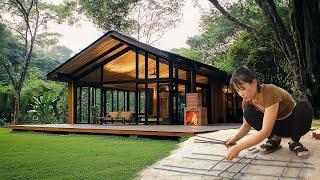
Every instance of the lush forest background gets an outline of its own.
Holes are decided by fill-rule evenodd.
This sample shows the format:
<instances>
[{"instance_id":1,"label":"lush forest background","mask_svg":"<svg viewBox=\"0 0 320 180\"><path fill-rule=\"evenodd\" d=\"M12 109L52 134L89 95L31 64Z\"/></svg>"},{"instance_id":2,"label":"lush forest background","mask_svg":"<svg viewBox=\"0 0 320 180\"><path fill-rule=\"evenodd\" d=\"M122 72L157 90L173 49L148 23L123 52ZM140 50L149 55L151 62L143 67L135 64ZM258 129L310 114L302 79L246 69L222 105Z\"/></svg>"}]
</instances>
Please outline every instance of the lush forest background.
<instances>
[{"instance_id":1,"label":"lush forest background","mask_svg":"<svg viewBox=\"0 0 320 180\"><path fill-rule=\"evenodd\" d=\"M152 45L156 43L168 29L175 27L181 19L181 8L184 4L184 0L166 1L144 0L100 1L83 0L77 1L66 1L60 5L54 5L34 0L3 0L0 4L1 15L0 28L0 126L16 122L20 124L33 123L67 123L67 88L66 84L46 80L46 74L71 57L75 53L66 47L58 45L59 37L59 32L51 33L46 31L46 24L66 22L72 24L81 19L81 16L86 16L103 31L113 29L132 36L139 40ZM316 0L305 2L276 0L272 1L246 0L241 0L234 3L229 3L210 0L213 6L209 12L203 13L201 21L201 33L188 39L189 48L172 49L171 51L201 62L217 67L231 74L239 66L247 64L255 68L262 83L272 83L289 91L297 101L305 98L311 102L315 110L315 115L318 119L320 113L319 102L319 86L320 26L318 21L320 17L320 2ZM7 18L4 14L23 19L20 24L15 24ZM301 19L297 18L299 14L306 17L301 25ZM15 112L17 99L19 99L19 107L17 113ZM299 9L298 2L303 8ZM311 41L305 40L311 37Z\"/></svg>"}]
</instances>

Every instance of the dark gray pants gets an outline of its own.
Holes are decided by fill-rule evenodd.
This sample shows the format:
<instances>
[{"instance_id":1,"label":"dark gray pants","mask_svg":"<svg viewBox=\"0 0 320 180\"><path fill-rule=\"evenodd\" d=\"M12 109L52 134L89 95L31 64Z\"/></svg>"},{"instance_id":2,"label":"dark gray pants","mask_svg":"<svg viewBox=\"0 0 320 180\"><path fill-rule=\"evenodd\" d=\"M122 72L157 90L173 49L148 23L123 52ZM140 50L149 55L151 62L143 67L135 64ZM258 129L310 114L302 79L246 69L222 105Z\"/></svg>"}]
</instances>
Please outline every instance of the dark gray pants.
<instances>
[{"instance_id":1,"label":"dark gray pants","mask_svg":"<svg viewBox=\"0 0 320 180\"><path fill-rule=\"evenodd\" d=\"M304 135L310 130L312 122L313 116L313 109L310 103L306 101L302 101L298 103L297 103L293 110L292 114L288 117L282 120L278 120L276 121L271 134L268 138L270 139L271 138L275 135L282 137L289 137L295 142L299 142L300 138ZM262 129L262 125L264 113L260 111L256 110L254 106L249 104L245 110L244 111L243 115L246 120L254 129L258 130L258 131Z\"/></svg>"}]
</instances>

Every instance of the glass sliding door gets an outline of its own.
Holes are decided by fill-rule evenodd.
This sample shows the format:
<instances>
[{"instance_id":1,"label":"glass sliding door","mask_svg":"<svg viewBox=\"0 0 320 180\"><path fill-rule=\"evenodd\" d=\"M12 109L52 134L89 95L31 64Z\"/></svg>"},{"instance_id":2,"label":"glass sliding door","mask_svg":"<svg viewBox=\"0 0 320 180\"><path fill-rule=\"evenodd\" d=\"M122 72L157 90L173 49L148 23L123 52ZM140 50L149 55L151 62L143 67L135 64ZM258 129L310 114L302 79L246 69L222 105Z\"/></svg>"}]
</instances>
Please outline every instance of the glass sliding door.
<instances>
[{"instance_id":1,"label":"glass sliding door","mask_svg":"<svg viewBox=\"0 0 320 180\"><path fill-rule=\"evenodd\" d=\"M184 124L184 110L186 102L186 86L183 84L179 84L178 87L178 115L177 124L182 125Z\"/></svg>"},{"instance_id":2,"label":"glass sliding door","mask_svg":"<svg viewBox=\"0 0 320 180\"><path fill-rule=\"evenodd\" d=\"M112 105L112 111L118 111L118 104L117 99L118 95L117 97L117 91L116 90L112 90L112 100L113 104Z\"/></svg>"},{"instance_id":3,"label":"glass sliding door","mask_svg":"<svg viewBox=\"0 0 320 180\"><path fill-rule=\"evenodd\" d=\"M157 87L157 83L148 83L148 88L146 92L147 92L146 96L147 110L146 112L148 112L148 119L147 123L150 124L157 124Z\"/></svg>"},{"instance_id":4,"label":"glass sliding door","mask_svg":"<svg viewBox=\"0 0 320 180\"><path fill-rule=\"evenodd\" d=\"M130 91L129 94L129 112L130 110L133 114L135 111L135 100L136 102L135 96L135 92L134 91Z\"/></svg>"},{"instance_id":5,"label":"glass sliding door","mask_svg":"<svg viewBox=\"0 0 320 180\"><path fill-rule=\"evenodd\" d=\"M125 104L125 100L124 91L121 91L119 89L117 95L118 93L118 112L121 113L121 112L125 111L125 106L124 108Z\"/></svg>"},{"instance_id":6,"label":"glass sliding door","mask_svg":"<svg viewBox=\"0 0 320 180\"><path fill-rule=\"evenodd\" d=\"M138 123L140 124L144 124L146 123L145 112L145 105L146 101L145 96L145 84L138 84Z\"/></svg>"},{"instance_id":7,"label":"glass sliding door","mask_svg":"<svg viewBox=\"0 0 320 180\"><path fill-rule=\"evenodd\" d=\"M89 123L90 114L89 113L90 98L89 93L90 88L86 87L78 87L77 90L77 116L76 123Z\"/></svg>"},{"instance_id":8,"label":"glass sliding door","mask_svg":"<svg viewBox=\"0 0 320 180\"><path fill-rule=\"evenodd\" d=\"M171 124L169 117L169 83L159 83L159 90L158 88L159 96L159 106L160 104L159 113L159 120L160 124Z\"/></svg>"},{"instance_id":9,"label":"glass sliding door","mask_svg":"<svg viewBox=\"0 0 320 180\"><path fill-rule=\"evenodd\" d=\"M113 104L112 99L112 95L113 95L111 90L106 90L106 102L105 100L106 104L106 113L114 111L113 110L113 105L112 107Z\"/></svg>"},{"instance_id":10,"label":"glass sliding door","mask_svg":"<svg viewBox=\"0 0 320 180\"><path fill-rule=\"evenodd\" d=\"M101 106L100 100L101 102L100 95L100 89L96 88L89 88L89 94L90 98L89 103L89 118L90 116L89 123L92 124L96 124L96 117L99 116L100 116L100 104Z\"/></svg>"}]
</instances>

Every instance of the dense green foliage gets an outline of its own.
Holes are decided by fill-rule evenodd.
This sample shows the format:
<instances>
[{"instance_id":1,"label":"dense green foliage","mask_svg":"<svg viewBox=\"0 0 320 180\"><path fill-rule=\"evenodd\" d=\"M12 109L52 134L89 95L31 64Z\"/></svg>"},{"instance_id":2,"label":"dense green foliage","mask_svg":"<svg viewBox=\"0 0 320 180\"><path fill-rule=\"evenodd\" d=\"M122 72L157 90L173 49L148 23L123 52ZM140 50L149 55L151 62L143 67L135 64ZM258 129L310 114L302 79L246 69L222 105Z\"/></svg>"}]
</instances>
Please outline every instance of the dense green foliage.
<instances>
[{"instance_id":1,"label":"dense green foliage","mask_svg":"<svg viewBox=\"0 0 320 180\"><path fill-rule=\"evenodd\" d=\"M20 124L31 123L65 123L67 120L67 112L65 111L67 103L66 85L64 84L46 80L45 74L51 71L60 64L66 60L71 56L72 51L65 47L61 46L54 46L46 51L37 49L33 52L31 64L27 75L27 79L22 89L21 95ZM21 64L24 52L22 46L16 38L7 30L3 26L0 30L0 37L4 37L0 44L1 58L5 58L12 68L12 73L15 78L19 73L19 67ZM0 125L5 125L12 122L12 118L14 99L14 90L9 80L9 76L1 63L0 70ZM54 103L52 103L48 106L43 105L44 101L37 107L35 100L43 101L48 95L49 93L51 99L56 99Z\"/></svg>"},{"instance_id":2,"label":"dense green foliage","mask_svg":"<svg viewBox=\"0 0 320 180\"><path fill-rule=\"evenodd\" d=\"M122 32L128 33L132 31L132 27L134 23L132 20L128 19L129 13L128 13L133 5L139 1L140 0L124 0L114 1L110 0L100 1L84 0L80 0L79 2L81 6L81 12L85 13L97 26L104 30L116 30Z\"/></svg>"},{"instance_id":3,"label":"dense green foliage","mask_svg":"<svg viewBox=\"0 0 320 180\"><path fill-rule=\"evenodd\" d=\"M19 132L10 132L10 130L5 128L0 128L0 162L0 169L1 179L88 179L133 179L137 172L141 171L144 167L152 164L158 160L168 155L170 151L174 149L179 141L165 140L155 140L140 138L135 139L122 137L110 136L82 135L57 135L37 133Z\"/></svg>"},{"instance_id":4,"label":"dense green foliage","mask_svg":"<svg viewBox=\"0 0 320 180\"><path fill-rule=\"evenodd\" d=\"M196 60L212 65L226 71L231 74L237 67L246 64L250 65L256 69L261 82L266 83L272 83L282 87L294 93L291 84L286 76L289 67L281 52L275 46L270 40L274 35L271 28L267 23L261 10L255 2L251 0L243 2L239 2L232 4L227 7L231 15L238 18L240 21L245 22L253 27L256 27L259 33L257 38L250 33L241 30L233 23L215 9L202 17L202 33L188 39L187 44L191 47L188 49L174 49L173 51ZM277 7L281 16L286 24L288 25L288 7L278 2Z\"/></svg>"}]
</instances>

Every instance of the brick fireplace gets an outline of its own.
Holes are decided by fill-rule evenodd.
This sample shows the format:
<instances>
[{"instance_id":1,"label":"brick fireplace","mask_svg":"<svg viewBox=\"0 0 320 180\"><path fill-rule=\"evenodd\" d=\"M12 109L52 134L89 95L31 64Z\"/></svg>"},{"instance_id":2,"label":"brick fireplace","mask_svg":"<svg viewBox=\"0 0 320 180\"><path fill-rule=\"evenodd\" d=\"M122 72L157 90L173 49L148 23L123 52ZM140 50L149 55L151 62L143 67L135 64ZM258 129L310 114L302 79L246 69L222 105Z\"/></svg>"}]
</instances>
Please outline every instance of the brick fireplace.
<instances>
[{"instance_id":1,"label":"brick fireplace","mask_svg":"<svg viewBox=\"0 0 320 180\"><path fill-rule=\"evenodd\" d=\"M186 106L184 109L184 125L206 125L208 124L207 117L207 107L202 107L202 97L201 93L187 93L186 96Z\"/></svg>"}]
</instances>

